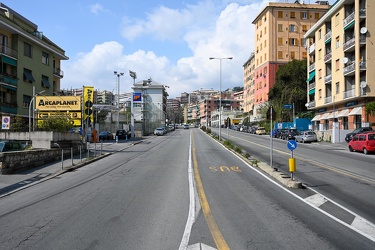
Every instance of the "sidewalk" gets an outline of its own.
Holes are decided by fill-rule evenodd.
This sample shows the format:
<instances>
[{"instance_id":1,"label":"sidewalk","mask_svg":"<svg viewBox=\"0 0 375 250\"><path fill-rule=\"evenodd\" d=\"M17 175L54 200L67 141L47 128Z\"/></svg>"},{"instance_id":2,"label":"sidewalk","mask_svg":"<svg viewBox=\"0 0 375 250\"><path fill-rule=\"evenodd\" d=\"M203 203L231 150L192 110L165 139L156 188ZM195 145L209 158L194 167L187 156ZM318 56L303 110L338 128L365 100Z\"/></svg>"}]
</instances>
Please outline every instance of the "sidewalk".
<instances>
[{"instance_id":1,"label":"sidewalk","mask_svg":"<svg viewBox=\"0 0 375 250\"><path fill-rule=\"evenodd\" d=\"M65 155L64 161L58 161L39 166L39 167L9 175L0 175L0 198L23 189L30 185L34 185L39 182L44 181L74 169L78 168L112 154L117 151L122 150L135 144L142 142L145 138L135 138L128 140L122 140L117 143L115 141L99 143L96 144L96 150L94 142L90 144L90 155L89 159L86 152L81 155L75 155L72 162L70 155L68 159Z\"/></svg>"}]
</instances>

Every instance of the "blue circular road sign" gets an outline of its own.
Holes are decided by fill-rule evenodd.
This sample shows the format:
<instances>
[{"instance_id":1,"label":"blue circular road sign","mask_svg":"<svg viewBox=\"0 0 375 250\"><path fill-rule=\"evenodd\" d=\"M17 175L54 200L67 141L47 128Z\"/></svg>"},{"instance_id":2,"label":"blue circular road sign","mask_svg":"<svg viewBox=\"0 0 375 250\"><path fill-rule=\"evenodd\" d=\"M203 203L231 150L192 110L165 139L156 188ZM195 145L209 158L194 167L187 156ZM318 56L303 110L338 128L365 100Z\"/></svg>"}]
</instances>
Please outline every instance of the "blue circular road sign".
<instances>
[{"instance_id":1,"label":"blue circular road sign","mask_svg":"<svg viewBox=\"0 0 375 250\"><path fill-rule=\"evenodd\" d=\"M287 145L288 149L292 151L296 149L297 147L297 142L294 140L289 140L287 143Z\"/></svg>"}]
</instances>

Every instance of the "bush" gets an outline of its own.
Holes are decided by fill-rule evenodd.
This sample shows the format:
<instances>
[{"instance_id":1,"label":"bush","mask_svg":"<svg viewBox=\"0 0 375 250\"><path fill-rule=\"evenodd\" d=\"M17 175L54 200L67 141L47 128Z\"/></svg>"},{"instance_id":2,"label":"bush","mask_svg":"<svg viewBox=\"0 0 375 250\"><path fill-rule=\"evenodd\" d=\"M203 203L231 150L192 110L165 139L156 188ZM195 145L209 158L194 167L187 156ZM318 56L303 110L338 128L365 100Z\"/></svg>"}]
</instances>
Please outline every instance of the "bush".
<instances>
[{"instance_id":1,"label":"bush","mask_svg":"<svg viewBox=\"0 0 375 250\"><path fill-rule=\"evenodd\" d=\"M236 152L241 154L242 153L242 149L240 147L236 146L235 149Z\"/></svg>"}]
</instances>

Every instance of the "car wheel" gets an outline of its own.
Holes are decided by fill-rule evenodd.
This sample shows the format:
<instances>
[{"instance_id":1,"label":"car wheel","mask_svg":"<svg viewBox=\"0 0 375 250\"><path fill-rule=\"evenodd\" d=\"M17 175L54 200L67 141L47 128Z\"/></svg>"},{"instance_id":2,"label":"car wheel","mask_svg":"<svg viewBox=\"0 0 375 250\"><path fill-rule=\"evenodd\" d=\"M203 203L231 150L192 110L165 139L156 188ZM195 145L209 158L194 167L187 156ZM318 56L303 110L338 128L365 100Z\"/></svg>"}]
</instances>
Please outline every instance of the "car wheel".
<instances>
[{"instance_id":1,"label":"car wheel","mask_svg":"<svg viewBox=\"0 0 375 250\"><path fill-rule=\"evenodd\" d=\"M368 151L365 147L363 150L364 154L368 155L366 154L368 154Z\"/></svg>"},{"instance_id":2,"label":"car wheel","mask_svg":"<svg viewBox=\"0 0 375 250\"><path fill-rule=\"evenodd\" d=\"M349 151L352 152L353 152L353 149L350 145L349 147Z\"/></svg>"}]
</instances>

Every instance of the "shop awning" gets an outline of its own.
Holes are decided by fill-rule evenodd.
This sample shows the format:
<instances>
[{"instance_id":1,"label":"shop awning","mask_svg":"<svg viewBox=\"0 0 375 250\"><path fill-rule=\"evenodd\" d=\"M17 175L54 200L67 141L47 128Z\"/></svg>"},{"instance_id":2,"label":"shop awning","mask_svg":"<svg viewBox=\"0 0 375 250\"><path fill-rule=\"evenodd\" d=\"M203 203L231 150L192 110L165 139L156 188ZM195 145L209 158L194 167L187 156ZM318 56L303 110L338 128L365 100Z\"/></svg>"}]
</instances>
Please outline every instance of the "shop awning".
<instances>
[{"instance_id":1,"label":"shop awning","mask_svg":"<svg viewBox=\"0 0 375 250\"><path fill-rule=\"evenodd\" d=\"M311 95L315 94L315 88L314 88L310 90L309 91L309 95Z\"/></svg>"},{"instance_id":2,"label":"shop awning","mask_svg":"<svg viewBox=\"0 0 375 250\"><path fill-rule=\"evenodd\" d=\"M309 74L309 77L306 82L310 82L315 76L316 72L315 74L315 70L313 71Z\"/></svg>"},{"instance_id":3,"label":"shop awning","mask_svg":"<svg viewBox=\"0 0 375 250\"><path fill-rule=\"evenodd\" d=\"M319 121L320 120L320 116L322 115L317 115L310 121Z\"/></svg>"},{"instance_id":4,"label":"shop awning","mask_svg":"<svg viewBox=\"0 0 375 250\"><path fill-rule=\"evenodd\" d=\"M348 114L349 116L354 115L362 115L362 107L357 107L355 108Z\"/></svg>"},{"instance_id":5,"label":"shop awning","mask_svg":"<svg viewBox=\"0 0 375 250\"><path fill-rule=\"evenodd\" d=\"M324 120L329 118L327 117L331 114L329 113L323 113L325 114L321 115L320 120Z\"/></svg>"},{"instance_id":6,"label":"shop awning","mask_svg":"<svg viewBox=\"0 0 375 250\"><path fill-rule=\"evenodd\" d=\"M338 114L337 118L338 116L338 118L341 117L347 117L349 113L349 111L350 110L346 109L342 111Z\"/></svg>"},{"instance_id":7,"label":"shop awning","mask_svg":"<svg viewBox=\"0 0 375 250\"><path fill-rule=\"evenodd\" d=\"M333 111L335 112L330 113L327 118L327 119L331 119L339 117L338 116L338 111Z\"/></svg>"}]
</instances>

